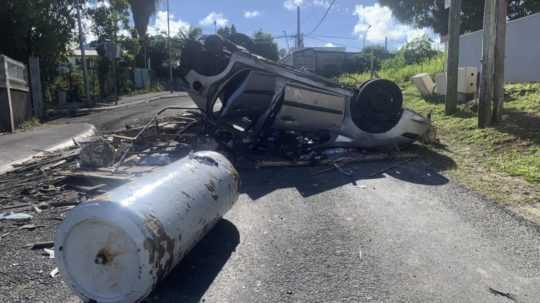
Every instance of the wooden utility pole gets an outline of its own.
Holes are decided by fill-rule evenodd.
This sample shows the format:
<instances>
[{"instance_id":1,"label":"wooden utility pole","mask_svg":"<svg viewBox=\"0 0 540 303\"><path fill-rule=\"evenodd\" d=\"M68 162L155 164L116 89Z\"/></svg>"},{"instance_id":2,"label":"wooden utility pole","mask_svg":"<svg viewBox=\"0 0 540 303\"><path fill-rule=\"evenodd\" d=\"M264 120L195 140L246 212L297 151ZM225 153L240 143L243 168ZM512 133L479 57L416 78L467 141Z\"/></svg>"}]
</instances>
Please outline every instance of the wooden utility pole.
<instances>
[{"instance_id":1,"label":"wooden utility pole","mask_svg":"<svg viewBox=\"0 0 540 303\"><path fill-rule=\"evenodd\" d=\"M458 89L459 58L460 22L461 24L460 17L462 4L462 0L451 0L448 27L448 48L447 71L447 92L445 106L445 113L448 115L455 113L457 109Z\"/></svg>"},{"instance_id":2,"label":"wooden utility pole","mask_svg":"<svg viewBox=\"0 0 540 303\"><path fill-rule=\"evenodd\" d=\"M173 77L172 56L172 51L170 31L170 11L169 0L167 0L166 5L167 3L167 40L169 71L169 83L170 93L172 94L174 91L173 84L174 86ZM217 24L215 20L214 23L215 22L216 32L217 34Z\"/></svg>"},{"instance_id":3,"label":"wooden utility pole","mask_svg":"<svg viewBox=\"0 0 540 303\"><path fill-rule=\"evenodd\" d=\"M478 116L478 128L485 128L491 124L492 112L492 106L494 98L494 92L495 88L494 84L495 64L496 29L497 19L496 9L498 0L485 0L484 14L483 37L482 73L480 83L480 90Z\"/></svg>"},{"instance_id":4,"label":"wooden utility pole","mask_svg":"<svg viewBox=\"0 0 540 303\"><path fill-rule=\"evenodd\" d=\"M29 58L28 71L29 69L29 76L31 87L32 105L33 111L33 115L41 119L44 114L43 101L42 90L41 77L40 72L39 57L33 57L33 56Z\"/></svg>"},{"instance_id":5,"label":"wooden utility pole","mask_svg":"<svg viewBox=\"0 0 540 303\"><path fill-rule=\"evenodd\" d=\"M297 49L301 49L304 48L303 37L302 38L301 27L301 11L300 6L297 6L297 34L296 39L297 37L296 43L296 47Z\"/></svg>"},{"instance_id":6,"label":"wooden utility pole","mask_svg":"<svg viewBox=\"0 0 540 303\"><path fill-rule=\"evenodd\" d=\"M84 37L84 33L82 27L82 23L80 10L82 5L80 1L76 3L76 7L77 19L79 39L79 43L81 54L82 67L84 87L84 93L86 98L86 102L89 102L93 106L93 100L91 100L90 95L88 78L87 63L85 54Z\"/></svg>"},{"instance_id":7,"label":"wooden utility pole","mask_svg":"<svg viewBox=\"0 0 540 303\"><path fill-rule=\"evenodd\" d=\"M494 97L492 122L496 123L501 121L504 102L505 67L507 20L507 0L498 0L497 3L496 32L495 59Z\"/></svg>"}]
</instances>

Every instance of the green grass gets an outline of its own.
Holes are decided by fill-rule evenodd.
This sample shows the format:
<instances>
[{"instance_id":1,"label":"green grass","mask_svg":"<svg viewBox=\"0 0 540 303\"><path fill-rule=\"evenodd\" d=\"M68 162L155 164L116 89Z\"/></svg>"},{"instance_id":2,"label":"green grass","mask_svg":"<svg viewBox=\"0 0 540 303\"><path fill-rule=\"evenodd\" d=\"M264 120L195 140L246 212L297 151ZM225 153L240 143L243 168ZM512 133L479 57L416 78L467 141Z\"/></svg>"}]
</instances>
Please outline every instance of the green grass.
<instances>
[{"instance_id":1,"label":"green grass","mask_svg":"<svg viewBox=\"0 0 540 303\"><path fill-rule=\"evenodd\" d=\"M431 150L451 158L457 164L447 172L463 184L501 202L513 204L540 201L540 83L510 84L505 86L506 97L503 121L495 126L484 129L477 129L477 114L471 110L470 106L460 105L457 114L450 116L444 115L444 101L440 100L425 100L409 80L416 73L425 72L433 74L442 70L443 57L439 57L420 65L413 65L400 69L387 69L379 72L380 77L396 81L402 88L406 107L425 115L432 112L432 119L443 147L430 147ZM340 76L341 83L353 86L370 77L366 74Z\"/></svg>"},{"instance_id":2,"label":"green grass","mask_svg":"<svg viewBox=\"0 0 540 303\"><path fill-rule=\"evenodd\" d=\"M413 76L420 73L425 73L434 74L443 70L445 62L445 56L439 56L419 64L403 66L399 66L383 69L377 72L377 74L380 78L387 79L400 83L407 81ZM359 74L346 74L342 75L337 79L341 83L350 86L356 86L365 81L370 79L370 73L363 73Z\"/></svg>"},{"instance_id":3,"label":"green grass","mask_svg":"<svg viewBox=\"0 0 540 303\"><path fill-rule=\"evenodd\" d=\"M462 106L456 115L448 116L444 114L444 103L429 103L421 97L414 86L407 83L404 87L405 106L424 114L431 112L435 124L442 140L454 145L459 148L468 147L471 152L464 155L470 157L472 162L475 158L482 163L510 176L522 177L527 181L533 183L540 183L540 85L536 84L536 89L514 99L508 99L505 105L506 112L504 121L493 127L484 129L477 129L477 118L476 114Z\"/></svg>"},{"instance_id":4,"label":"green grass","mask_svg":"<svg viewBox=\"0 0 540 303\"><path fill-rule=\"evenodd\" d=\"M41 125L41 124L38 118L34 117L33 117L30 119L25 121L19 125L19 130L28 130Z\"/></svg>"}]
</instances>

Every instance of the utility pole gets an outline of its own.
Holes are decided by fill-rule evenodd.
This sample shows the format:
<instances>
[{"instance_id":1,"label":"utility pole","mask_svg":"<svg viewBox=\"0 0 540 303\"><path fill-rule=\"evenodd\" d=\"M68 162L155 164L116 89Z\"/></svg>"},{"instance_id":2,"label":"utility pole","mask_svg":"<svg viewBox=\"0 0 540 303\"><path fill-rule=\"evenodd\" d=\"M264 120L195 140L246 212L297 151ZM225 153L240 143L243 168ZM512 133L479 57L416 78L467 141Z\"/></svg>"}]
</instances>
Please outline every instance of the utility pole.
<instances>
[{"instance_id":1,"label":"utility pole","mask_svg":"<svg viewBox=\"0 0 540 303\"><path fill-rule=\"evenodd\" d=\"M367 34L368 36L369 31L372 27L373 26L368 24L368 27L365 32L363 38L363 43L362 50L366 48L367 38Z\"/></svg>"},{"instance_id":2,"label":"utility pole","mask_svg":"<svg viewBox=\"0 0 540 303\"><path fill-rule=\"evenodd\" d=\"M385 51L388 51L388 38L386 35L385 40Z\"/></svg>"},{"instance_id":3,"label":"utility pole","mask_svg":"<svg viewBox=\"0 0 540 303\"><path fill-rule=\"evenodd\" d=\"M170 13L169 0L167 0L167 37L167 43L169 62L169 84L171 95L173 92L173 79L172 58L171 44L170 29Z\"/></svg>"},{"instance_id":4,"label":"utility pole","mask_svg":"<svg viewBox=\"0 0 540 303\"><path fill-rule=\"evenodd\" d=\"M82 26L81 15L80 11L82 3L79 0L76 6L77 20L78 24L79 38L79 44L81 53L81 57L83 73L84 91L86 99L87 102L91 102L93 105L93 100L90 100L90 96L88 78L88 74L86 57L85 53L84 40L85 40L83 31Z\"/></svg>"},{"instance_id":5,"label":"utility pole","mask_svg":"<svg viewBox=\"0 0 540 303\"><path fill-rule=\"evenodd\" d=\"M506 46L507 18L507 7L508 3L507 0L497 0L496 35L495 58L495 76L494 83L495 87L494 92L493 117L493 124L502 121L502 114L504 103L505 66Z\"/></svg>"},{"instance_id":6,"label":"utility pole","mask_svg":"<svg viewBox=\"0 0 540 303\"><path fill-rule=\"evenodd\" d=\"M458 89L459 58L460 21L460 17L462 4L462 0L451 0L448 27L448 48L447 71L447 92L445 104L445 113L448 115L455 113L457 109Z\"/></svg>"},{"instance_id":7,"label":"utility pole","mask_svg":"<svg viewBox=\"0 0 540 303\"><path fill-rule=\"evenodd\" d=\"M288 36L286 31L285 30L283 31L287 47L288 51L290 51L289 40Z\"/></svg>"},{"instance_id":8,"label":"utility pole","mask_svg":"<svg viewBox=\"0 0 540 303\"><path fill-rule=\"evenodd\" d=\"M303 42L303 40L301 32L301 17L300 6L297 6L297 31L296 48L299 49L303 48L304 47Z\"/></svg>"},{"instance_id":9,"label":"utility pole","mask_svg":"<svg viewBox=\"0 0 540 303\"><path fill-rule=\"evenodd\" d=\"M495 58L497 19L497 4L498 0L486 0L484 9L483 38L482 72L480 82L480 90L478 116L478 128L485 128L491 124L492 112L492 106L494 97L495 85L494 87Z\"/></svg>"}]
</instances>

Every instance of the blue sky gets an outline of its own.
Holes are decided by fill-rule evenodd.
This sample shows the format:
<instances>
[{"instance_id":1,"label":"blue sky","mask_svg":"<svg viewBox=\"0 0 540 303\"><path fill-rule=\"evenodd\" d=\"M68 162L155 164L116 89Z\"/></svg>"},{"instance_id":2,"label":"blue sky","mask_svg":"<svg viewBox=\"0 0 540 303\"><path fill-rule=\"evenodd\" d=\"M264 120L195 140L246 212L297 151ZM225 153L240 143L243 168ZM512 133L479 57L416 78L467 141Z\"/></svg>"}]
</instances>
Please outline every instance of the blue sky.
<instances>
[{"instance_id":1,"label":"blue sky","mask_svg":"<svg viewBox=\"0 0 540 303\"><path fill-rule=\"evenodd\" d=\"M307 35L305 39L305 46L344 46L350 51L357 51L362 48L363 40L367 28L372 25L367 34L367 45L383 44L386 36L389 40L389 48L396 49L407 41L425 33L436 38L429 29L417 29L407 25L401 24L393 17L391 11L386 7L381 7L376 0L337 0L323 23L315 33L309 35L325 13L332 0L182 0L170 0L171 14L171 26L173 33L194 26L201 27L205 33L214 33L214 21L220 26L234 24L239 31L250 35L260 29L271 33L275 36L284 36L284 30L289 35L296 34L296 6L300 5L302 9L302 32ZM150 34L155 34L166 30L166 2L163 0L156 15L152 18L149 30ZM276 39L281 49L287 47L286 38ZM294 42L291 38L288 45L293 46Z\"/></svg>"}]
</instances>

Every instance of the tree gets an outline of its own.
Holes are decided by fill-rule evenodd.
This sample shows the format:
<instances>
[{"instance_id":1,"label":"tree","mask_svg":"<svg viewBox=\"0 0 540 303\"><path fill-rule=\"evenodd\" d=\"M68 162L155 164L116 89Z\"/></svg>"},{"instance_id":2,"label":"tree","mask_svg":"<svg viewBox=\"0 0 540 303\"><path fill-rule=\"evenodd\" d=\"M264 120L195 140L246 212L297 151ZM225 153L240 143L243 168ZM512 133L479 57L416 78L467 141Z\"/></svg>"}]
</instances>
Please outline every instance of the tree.
<instances>
[{"instance_id":1,"label":"tree","mask_svg":"<svg viewBox=\"0 0 540 303\"><path fill-rule=\"evenodd\" d=\"M242 33L237 32L236 27L233 25L220 28L217 33L224 38L231 41L236 44L241 46L245 48L249 51L253 53L261 56L271 60L277 61L279 58L279 49L272 36L270 33L266 33L261 30L258 31L251 37Z\"/></svg>"},{"instance_id":2,"label":"tree","mask_svg":"<svg viewBox=\"0 0 540 303\"><path fill-rule=\"evenodd\" d=\"M107 1L111 5L107 6L103 5L88 9L88 13L94 22L92 29L98 38L98 42L112 41L116 41L118 33L121 29L129 29L129 13L128 8L129 8L127 0L98 0L98 2L103 2Z\"/></svg>"},{"instance_id":3,"label":"tree","mask_svg":"<svg viewBox=\"0 0 540 303\"><path fill-rule=\"evenodd\" d=\"M98 2L106 2L110 5L99 5L88 9L88 14L93 20L92 31L97 35L97 48L100 55L97 68L99 81L100 91L103 96L109 94L114 87L118 87L120 91L125 91L130 85L126 83L128 77L113 77L116 75L126 75L131 57L122 58L119 63L122 70L116 70L116 74L113 73L115 66L112 65L117 63L117 61L112 61L105 56L105 42L112 42L127 45L127 41L122 41L118 38L118 34L121 29L129 30L129 5L127 0L98 0Z\"/></svg>"},{"instance_id":4,"label":"tree","mask_svg":"<svg viewBox=\"0 0 540 303\"><path fill-rule=\"evenodd\" d=\"M231 41L236 44L241 46L252 52L253 52L254 48L254 43L252 39L247 35L237 32L237 31L234 25L229 26L231 27L226 26L218 30L218 34L224 38Z\"/></svg>"},{"instance_id":5,"label":"tree","mask_svg":"<svg viewBox=\"0 0 540 303\"><path fill-rule=\"evenodd\" d=\"M426 34L413 40L407 43L401 50L404 60L407 65L420 63L434 57L440 53L432 47L433 42Z\"/></svg>"},{"instance_id":6,"label":"tree","mask_svg":"<svg viewBox=\"0 0 540 303\"><path fill-rule=\"evenodd\" d=\"M374 66L375 70L379 70L383 61L388 59L393 56L384 47L380 46L368 46L359 53L350 57L347 57L344 62L343 71L347 73L360 73L369 71L371 66L371 57L374 56Z\"/></svg>"},{"instance_id":7,"label":"tree","mask_svg":"<svg viewBox=\"0 0 540 303\"><path fill-rule=\"evenodd\" d=\"M131 7L134 23L139 36L141 38L145 37L146 35L150 17L155 14L160 0L128 0Z\"/></svg>"},{"instance_id":8,"label":"tree","mask_svg":"<svg viewBox=\"0 0 540 303\"><path fill-rule=\"evenodd\" d=\"M0 44L0 52L25 64L30 56L39 56L44 87L51 82L57 72L57 65L65 61L69 50L68 48L70 41L73 41L74 29L76 25L76 13L74 8L75 0L3 0L0 6L0 36L2 40Z\"/></svg>"},{"instance_id":9,"label":"tree","mask_svg":"<svg viewBox=\"0 0 540 303\"><path fill-rule=\"evenodd\" d=\"M448 31L448 10L444 8L444 4L445 0L433 0L429 1L423 0L378 0L381 5L389 7L398 20L405 23L413 24L419 27L431 27L437 33L446 34ZM462 23L461 32L468 32L482 29L484 0L475 0L473 1L463 1L462 8L463 12L461 18ZM526 16L540 11L540 0L508 0L508 17L511 20Z\"/></svg>"},{"instance_id":10,"label":"tree","mask_svg":"<svg viewBox=\"0 0 540 303\"><path fill-rule=\"evenodd\" d=\"M279 59L279 53L278 46L275 42L271 34L269 33L265 33L260 30L254 34L253 37L254 46L252 52L268 59L276 61Z\"/></svg>"}]
</instances>

